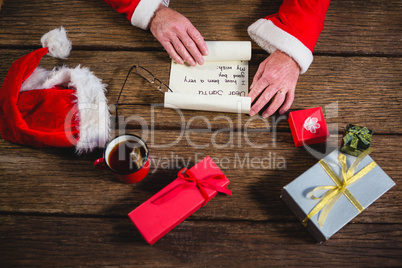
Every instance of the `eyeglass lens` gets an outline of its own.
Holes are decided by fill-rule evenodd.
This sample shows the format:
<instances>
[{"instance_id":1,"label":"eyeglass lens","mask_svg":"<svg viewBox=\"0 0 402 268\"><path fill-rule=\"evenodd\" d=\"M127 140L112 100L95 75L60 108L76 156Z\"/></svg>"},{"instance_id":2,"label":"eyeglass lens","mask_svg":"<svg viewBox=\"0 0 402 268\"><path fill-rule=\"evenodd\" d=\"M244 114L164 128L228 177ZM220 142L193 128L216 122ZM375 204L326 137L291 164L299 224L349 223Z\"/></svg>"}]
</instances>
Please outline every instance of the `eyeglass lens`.
<instances>
[{"instance_id":1,"label":"eyeglass lens","mask_svg":"<svg viewBox=\"0 0 402 268\"><path fill-rule=\"evenodd\" d=\"M145 69L139 66L136 66L135 68L135 72L139 75L146 79L148 82L153 83L155 82L155 78L152 73L151 73Z\"/></svg>"}]
</instances>

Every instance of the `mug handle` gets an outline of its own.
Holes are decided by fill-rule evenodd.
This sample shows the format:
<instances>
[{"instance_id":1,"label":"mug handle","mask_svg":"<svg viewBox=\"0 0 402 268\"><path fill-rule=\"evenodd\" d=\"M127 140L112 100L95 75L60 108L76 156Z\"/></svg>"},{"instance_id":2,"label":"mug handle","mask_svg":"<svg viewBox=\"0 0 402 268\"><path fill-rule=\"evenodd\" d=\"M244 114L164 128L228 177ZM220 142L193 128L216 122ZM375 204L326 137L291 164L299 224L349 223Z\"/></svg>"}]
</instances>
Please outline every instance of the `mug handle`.
<instances>
[{"instance_id":1,"label":"mug handle","mask_svg":"<svg viewBox=\"0 0 402 268\"><path fill-rule=\"evenodd\" d=\"M104 158L101 158L97 159L94 163L94 167L101 170L107 170L108 168L105 162L105 159Z\"/></svg>"}]
</instances>

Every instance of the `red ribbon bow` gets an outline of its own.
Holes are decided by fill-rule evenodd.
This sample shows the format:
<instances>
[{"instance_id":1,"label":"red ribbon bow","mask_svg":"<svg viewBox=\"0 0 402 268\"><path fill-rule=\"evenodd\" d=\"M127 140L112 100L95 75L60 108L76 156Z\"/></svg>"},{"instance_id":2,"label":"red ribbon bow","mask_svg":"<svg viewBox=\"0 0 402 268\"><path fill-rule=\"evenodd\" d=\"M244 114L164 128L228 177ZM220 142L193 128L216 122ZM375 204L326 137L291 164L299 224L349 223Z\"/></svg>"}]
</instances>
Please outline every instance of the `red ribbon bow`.
<instances>
[{"instance_id":1,"label":"red ribbon bow","mask_svg":"<svg viewBox=\"0 0 402 268\"><path fill-rule=\"evenodd\" d=\"M204 199L202 206L206 204L209 198L208 194L205 189L206 188L212 189L218 192L226 194L231 196L232 192L228 189L211 183L206 180L213 179L222 179L227 178L223 175L216 175L208 178L200 179L195 176L193 172L192 172L186 168L184 168L178 172L178 178L190 183L194 182L197 188L198 188ZM189 187L184 183L177 186L166 193L152 202L154 204L158 205L163 203L175 197L181 192L180 188L184 188ZM175 190L179 188L179 191Z\"/></svg>"}]
</instances>

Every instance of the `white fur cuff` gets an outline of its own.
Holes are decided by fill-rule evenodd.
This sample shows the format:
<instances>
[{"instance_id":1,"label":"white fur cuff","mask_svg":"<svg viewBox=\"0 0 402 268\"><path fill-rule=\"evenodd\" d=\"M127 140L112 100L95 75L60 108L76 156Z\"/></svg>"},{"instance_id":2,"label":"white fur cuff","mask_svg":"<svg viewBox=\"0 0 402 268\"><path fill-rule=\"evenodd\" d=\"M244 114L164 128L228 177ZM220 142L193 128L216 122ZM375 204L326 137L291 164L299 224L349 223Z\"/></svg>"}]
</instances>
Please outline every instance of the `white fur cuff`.
<instances>
[{"instance_id":1,"label":"white fur cuff","mask_svg":"<svg viewBox=\"0 0 402 268\"><path fill-rule=\"evenodd\" d=\"M169 3L169 1L163 0L141 0L138 5L133 14L131 18L131 24L144 30L146 30L147 29L151 19L154 15L155 12L159 6L163 1L164 6L165 5Z\"/></svg>"},{"instance_id":2,"label":"white fur cuff","mask_svg":"<svg viewBox=\"0 0 402 268\"><path fill-rule=\"evenodd\" d=\"M248 27L248 32L251 38L262 48L268 52L272 53L277 50L279 50L289 55L297 62L301 69L301 74L306 72L313 60L313 56L311 51L300 41L295 37L276 26L272 21L264 19L260 19Z\"/></svg>"}]
</instances>

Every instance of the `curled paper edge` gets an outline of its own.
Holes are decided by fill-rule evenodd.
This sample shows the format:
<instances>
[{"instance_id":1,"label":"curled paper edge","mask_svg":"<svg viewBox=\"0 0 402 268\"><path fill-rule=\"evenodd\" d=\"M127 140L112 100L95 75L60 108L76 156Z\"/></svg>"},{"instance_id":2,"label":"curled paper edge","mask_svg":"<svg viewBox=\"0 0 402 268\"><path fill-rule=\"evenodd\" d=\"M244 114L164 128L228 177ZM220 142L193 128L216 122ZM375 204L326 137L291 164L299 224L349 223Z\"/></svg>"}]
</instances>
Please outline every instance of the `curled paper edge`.
<instances>
[{"instance_id":1,"label":"curled paper edge","mask_svg":"<svg viewBox=\"0 0 402 268\"><path fill-rule=\"evenodd\" d=\"M164 107L169 108L191 110L215 111L218 112L241 113L246 114L250 112L251 104L251 97L227 96L212 96L196 95L189 93L178 93L166 92L164 99Z\"/></svg>"}]
</instances>

